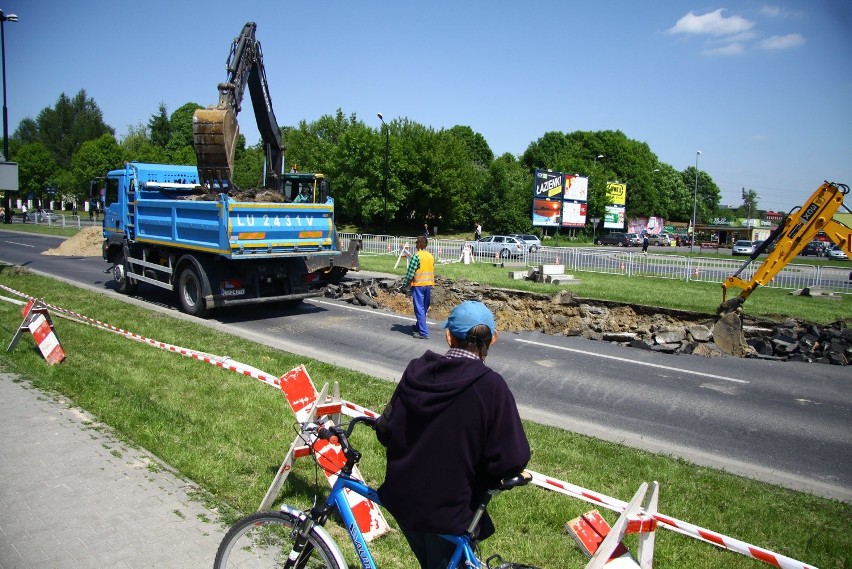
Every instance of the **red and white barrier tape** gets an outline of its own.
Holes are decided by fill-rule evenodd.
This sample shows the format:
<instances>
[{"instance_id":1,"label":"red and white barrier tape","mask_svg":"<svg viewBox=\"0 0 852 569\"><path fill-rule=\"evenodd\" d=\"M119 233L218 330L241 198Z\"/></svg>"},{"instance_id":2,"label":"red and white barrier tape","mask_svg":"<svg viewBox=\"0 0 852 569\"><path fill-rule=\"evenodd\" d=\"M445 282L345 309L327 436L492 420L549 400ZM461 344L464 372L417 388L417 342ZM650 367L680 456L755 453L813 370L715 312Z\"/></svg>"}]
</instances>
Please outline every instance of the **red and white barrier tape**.
<instances>
[{"instance_id":1,"label":"red and white barrier tape","mask_svg":"<svg viewBox=\"0 0 852 569\"><path fill-rule=\"evenodd\" d=\"M60 307L46 303L42 299L41 304L56 313L70 315L77 319L89 324L146 344L184 356L261 381L273 387L280 389L280 382L279 378L247 365L237 362L226 356L217 356L173 345L148 338L122 329L112 325ZM0 284L0 288L28 299L32 300L35 298Z\"/></svg>"},{"instance_id":2,"label":"red and white barrier tape","mask_svg":"<svg viewBox=\"0 0 852 569\"><path fill-rule=\"evenodd\" d=\"M772 565L784 569L816 569L815 567L782 555L677 519L654 513L653 517L665 528ZM147 338L54 305L47 304L42 301L43 305L57 312L72 315L81 320L132 339L256 379L281 390L280 379L242 363L236 362L225 356L216 356L172 345ZM529 471L532 476L532 483L540 487L602 506L620 513L628 506L626 502L533 471ZM381 414L351 402L343 400L341 404L343 413L353 417L362 416L377 417ZM0 284L0 288L32 300L30 296Z\"/></svg>"},{"instance_id":3,"label":"red and white barrier tape","mask_svg":"<svg viewBox=\"0 0 852 569\"><path fill-rule=\"evenodd\" d=\"M662 527L705 542L730 550L783 569L815 569L813 566L730 537L719 534L710 530L657 513L652 515ZM592 491L570 483L549 477L533 471L529 471L532 476L532 483L540 487L602 506L614 511L622 513L627 506L626 502L601 494Z\"/></svg>"}]
</instances>

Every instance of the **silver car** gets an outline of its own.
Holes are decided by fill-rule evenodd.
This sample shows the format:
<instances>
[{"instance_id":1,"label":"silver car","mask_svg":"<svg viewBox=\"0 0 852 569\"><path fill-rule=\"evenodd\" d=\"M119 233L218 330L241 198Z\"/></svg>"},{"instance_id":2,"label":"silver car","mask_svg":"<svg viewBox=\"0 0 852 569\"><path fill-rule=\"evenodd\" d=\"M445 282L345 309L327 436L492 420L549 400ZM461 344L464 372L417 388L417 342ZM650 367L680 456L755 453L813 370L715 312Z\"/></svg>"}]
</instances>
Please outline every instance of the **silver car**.
<instances>
[{"instance_id":1,"label":"silver car","mask_svg":"<svg viewBox=\"0 0 852 569\"><path fill-rule=\"evenodd\" d=\"M734 245L732 249L732 255L737 256L741 255L748 256L753 254L755 249L753 242L748 240L738 240Z\"/></svg>"},{"instance_id":2,"label":"silver car","mask_svg":"<svg viewBox=\"0 0 852 569\"><path fill-rule=\"evenodd\" d=\"M543 246L538 236L531 234L510 234L509 236L522 240L527 245L529 252L536 252Z\"/></svg>"},{"instance_id":3,"label":"silver car","mask_svg":"<svg viewBox=\"0 0 852 569\"><path fill-rule=\"evenodd\" d=\"M835 260L847 260L848 256L845 251L835 244L833 247L828 250L827 254L828 258Z\"/></svg>"},{"instance_id":4,"label":"silver car","mask_svg":"<svg viewBox=\"0 0 852 569\"><path fill-rule=\"evenodd\" d=\"M494 235L489 237L484 237L476 241L467 242L465 246L470 246L474 255L481 256L505 258L522 256L526 253L527 249L526 243L519 239L511 236Z\"/></svg>"}]
</instances>

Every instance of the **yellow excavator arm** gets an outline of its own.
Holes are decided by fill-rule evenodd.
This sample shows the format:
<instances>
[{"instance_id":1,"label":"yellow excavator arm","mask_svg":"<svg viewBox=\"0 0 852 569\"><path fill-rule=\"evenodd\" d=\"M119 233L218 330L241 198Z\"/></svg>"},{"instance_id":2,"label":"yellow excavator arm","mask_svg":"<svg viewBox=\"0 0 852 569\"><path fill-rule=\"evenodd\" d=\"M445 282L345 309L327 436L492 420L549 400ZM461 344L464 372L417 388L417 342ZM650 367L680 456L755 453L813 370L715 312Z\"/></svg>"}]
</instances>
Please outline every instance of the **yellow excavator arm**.
<instances>
[{"instance_id":1,"label":"yellow excavator arm","mask_svg":"<svg viewBox=\"0 0 852 569\"><path fill-rule=\"evenodd\" d=\"M825 182L816 190L803 207L795 209L788 214L770 236L733 275L729 277L722 283L724 301L717 312L730 312L740 306L757 287L768 283L816 237L818 233L823 232L835 243L851 256L852 229L833 219L834 215L841 206L850 211L844 204L844 197L849 193L849 186L842 184ZM749 281L739 277L743 270L768 248L774 244L774 247ZM728 290L733 288L741 290L739 296L726 300Z\"/></svg>"}]
</instances>

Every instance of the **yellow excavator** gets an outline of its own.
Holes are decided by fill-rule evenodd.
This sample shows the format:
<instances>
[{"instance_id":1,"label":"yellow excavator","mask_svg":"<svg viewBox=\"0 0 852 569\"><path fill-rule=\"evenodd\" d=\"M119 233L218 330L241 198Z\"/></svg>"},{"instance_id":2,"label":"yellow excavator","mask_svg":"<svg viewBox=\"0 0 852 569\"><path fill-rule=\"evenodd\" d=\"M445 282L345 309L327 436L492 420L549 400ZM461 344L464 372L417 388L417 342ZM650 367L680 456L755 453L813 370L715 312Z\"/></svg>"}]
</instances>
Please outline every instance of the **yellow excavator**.
<instances>
[{"instance_id":1,"label":"yellow excavator","mask_svg":"<svg viewBox=\"0 0 852 569\"><path fill-rule=\"evenodd\" d=\"M739 269L722 283L723 293L723 301L717 312L721 314L735 312L757 287L765 285L802 251L821 231L851 257L852 229L832 218L841 206L848 212L852 212L844 203L844 198L849 192L849 186L825 181L813 194L804 206L796 208L786 215L780 224ZM767 257L751 278L746 281L739 276L757 257L771 247ZM728 289L740 289L740 295L727 300Z\"/></svg>"},{"instance_id":2,"label":"yellow excavator","mask_svg":"<svg viewBox=\"0 0 852 569\"><path fill-rule=\"evenodd\" d=\"M217 105L195 111L193 118L193 136L201 182L208 187L231 188L235 149L239 133L237 120L246 86L248 86L257 123L266 154L264 187L280 192L285 149L273 110L264 67L260 42L255 39L256 26L255 22L247 22L238 38L234 39L226 66L228 75L226 81L218 85L219 100Z\"/></svg>"}]
</instances>

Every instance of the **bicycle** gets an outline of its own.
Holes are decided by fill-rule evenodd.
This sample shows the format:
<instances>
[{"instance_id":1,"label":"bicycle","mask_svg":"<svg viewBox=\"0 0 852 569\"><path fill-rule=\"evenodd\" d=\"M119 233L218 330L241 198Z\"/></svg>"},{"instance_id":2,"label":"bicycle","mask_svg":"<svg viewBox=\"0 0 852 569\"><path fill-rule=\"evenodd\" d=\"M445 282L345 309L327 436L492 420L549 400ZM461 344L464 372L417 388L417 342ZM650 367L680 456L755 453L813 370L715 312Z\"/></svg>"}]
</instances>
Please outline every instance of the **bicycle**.
<instances>
[{"instance_id":1,"label":"bicycle","mask_svg":"<svg viewBox=\"0 0 852 569\"><path fill-rule=\"evenodd\" d=\"M363 569L373 569L377 567L363 535L360 530L344 493L347 489L381 505L377 491L352 476L352 472L362 455L349 444L349 437L357 424L362 423L374 428L375 418L357 417L352 420L347 429L337 425L324 426L325 418L316 423L303 423L300 428L301 434L338 442L345 458L345 463L325 501L312 507L307 513L284 504L280 511L257 512L244 517L231 527L219 546L214 563L214 569L224 569L250 567L346 569L348 566L339 547L323 526L335 511L341 518ZM536 569L530 566L503 561L499 555L493 555L483 562L477 557L477 532L480 521L491 499L503 491L529 483L531 479L527 473L502 481L500 485L486 493L464 535L444 535L440 536L457 545L447 569L475 568L480 569Z\"/></svg>"}]
</instances>

